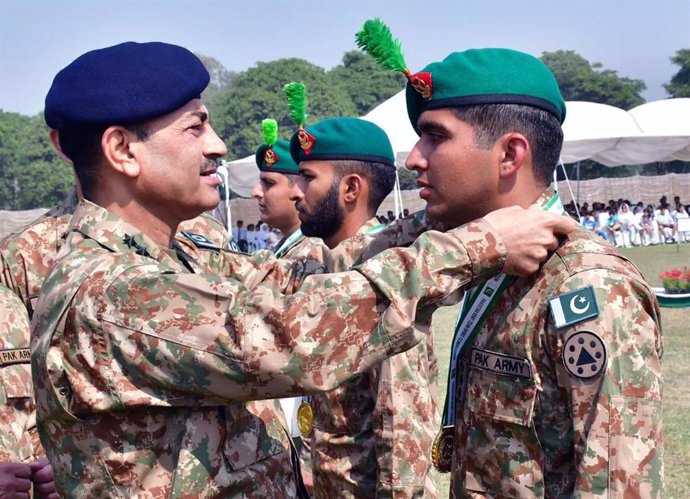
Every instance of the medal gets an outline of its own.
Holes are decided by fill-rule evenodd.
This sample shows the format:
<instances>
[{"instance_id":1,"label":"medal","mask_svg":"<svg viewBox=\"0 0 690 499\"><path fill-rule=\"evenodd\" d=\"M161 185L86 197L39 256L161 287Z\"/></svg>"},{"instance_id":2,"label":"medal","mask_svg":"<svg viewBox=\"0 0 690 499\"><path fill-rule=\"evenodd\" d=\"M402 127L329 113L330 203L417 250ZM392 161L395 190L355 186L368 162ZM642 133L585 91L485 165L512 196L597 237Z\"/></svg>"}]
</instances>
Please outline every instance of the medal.
<instances>
[{"instance_id":1,"label":"medal","mask_svg":"<svg viewBox=\"0 0 690 499\"><path fill-rule=\"evenodd\" d=\"M303 401L300 405L297 411L297 424L299 429L302 436L307 436L312 432L314 419L312 407L309 402Z\"/></svg>"},{"instance_id":2,"label":"medal","mask_svg":"<svg viewBox=\"0 0 690 499\"><path fill-rule=\"evenodd\" d=\"M453 450L454 432L454 426L445 426L438 433L433 442L431 451L432 463L437 470L442 473L447 473L451 471Z\"/></svg>"}]
</instances>

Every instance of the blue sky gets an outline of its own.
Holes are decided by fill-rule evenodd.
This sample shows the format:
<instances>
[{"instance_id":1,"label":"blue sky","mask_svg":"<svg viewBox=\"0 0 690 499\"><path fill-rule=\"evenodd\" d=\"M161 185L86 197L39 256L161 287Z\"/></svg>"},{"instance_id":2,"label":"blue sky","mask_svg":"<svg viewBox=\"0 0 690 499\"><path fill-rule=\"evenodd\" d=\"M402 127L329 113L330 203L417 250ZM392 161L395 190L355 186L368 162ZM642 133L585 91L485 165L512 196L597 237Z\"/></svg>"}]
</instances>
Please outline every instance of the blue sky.
<instances>
[{"instance_id":1,"label":"blue sky","mask_svg":"<svg viewBox=\"0 0 690 499\"><path fill-rule=\"evenodd\" d=\"M45 95L56 72L85 51L130 40L141 41L159 40L177 44L216 58L229 70L242 71L260 61L268 61L286 57L301 57L325 68L336 66L346 51L355 49L354 34L366 19L377 16L383 19L401 41L409 67L415 70L456 50L480 47L509 47L539 56L543 51L574 50L592 62L601 62L606 69L616 70L620 75L645 81L649 89L643 94L648 101L667 97L662 86L679 69L668 61L678 48L690 48L690 0L492 0L466 1L416 0L263 1L205 0L1 0L0 5L0 109L34 115L42 109Z\"/></svg>"}]
</instances>

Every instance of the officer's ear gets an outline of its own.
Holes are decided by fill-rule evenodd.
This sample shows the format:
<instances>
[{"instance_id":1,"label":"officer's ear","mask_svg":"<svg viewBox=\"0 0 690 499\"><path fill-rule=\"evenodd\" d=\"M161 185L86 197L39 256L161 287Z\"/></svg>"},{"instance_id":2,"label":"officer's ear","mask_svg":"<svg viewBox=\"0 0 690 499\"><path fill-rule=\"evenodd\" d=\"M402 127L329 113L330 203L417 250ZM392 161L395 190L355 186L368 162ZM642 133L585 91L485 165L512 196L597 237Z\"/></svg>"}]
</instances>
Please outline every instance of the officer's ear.
<instances>
[{"instance_id":1,"label":"officer's ear","mask_svg":"<svg viewBox=\"0 0 690 499\"><path fill-rule=\"evenodd\" d=\"M101 140L102 151L107 164L114 170L130 178L135 178L139 176L141 169L135 153L131 146L136 142L136 134L121 126L111 126L106 129L103 134Z\"/></svg>"}]
</instances>

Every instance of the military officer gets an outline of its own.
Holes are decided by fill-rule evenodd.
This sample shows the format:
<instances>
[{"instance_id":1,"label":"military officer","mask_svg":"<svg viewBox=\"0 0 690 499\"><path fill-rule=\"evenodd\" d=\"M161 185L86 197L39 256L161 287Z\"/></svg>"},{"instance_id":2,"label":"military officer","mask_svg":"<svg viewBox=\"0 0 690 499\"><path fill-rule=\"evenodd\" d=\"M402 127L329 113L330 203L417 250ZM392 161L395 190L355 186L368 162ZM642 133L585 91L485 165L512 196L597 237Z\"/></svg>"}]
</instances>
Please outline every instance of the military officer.
<instances>
[{"instance_id":1,"label":"military officer","mask_svg":"<svg viewBox=\"0 0 690 499\"><path fill-rule=\"evenodd\" d=\"M436 497L437 493L431 476L430 449L437 428L436 409L438 367L434 351L434 338L426 324L426 340L409 350L385 360L379 365L330 392L315 395L312 402L314 413L313 448L315 496L323 498L382 497ZM305 235L322 238L329 248L337 248L330 269L336 271L345 270L360 262L363 248L358 242L385 229L375 217L381 203L394 187L396 175L394 154L386 133L375 124L357 118L341 117L328 119L306 127L305 131L314 138L314 145L308 156L295 135L291 141L291 153L300 166L300 181L293 195Z\"/></svg>"},{"instance_id":2,"label":"military officer","mask_svg":"<svg viewBox=\"0 0 690 499\"><path fill-rule=\"evenodd\" d=\"M502 271L519 275L534 271L561 233L573 230L572 220L512 206L447 233L426 232L409 248L387 250L347 273L313 275L320 268L302 260L278 260L268 251L251 257L224 251L223 275L199 273L186 263L185 251L170 251L179 224L215 206L219 200L214 165L227 150L209 123L208 111L199 98L210 77L200 60L185 48L158 42L128 42L83 54L57 74L45 100L46 123L58 131L60 148L73 163L84 197L75 211L64 247L41 290L32 322L32 364L40 435L56 477L58 492L69 497L295 497L295 482L284 443L239 402L327 390L420 341L423 335L413 327L418 309L423 312L458 300L462 287Z\"/></svg>"},{"instance_id":3,"label":"military officer","mask_svg":"<svg viewBox=\"0 0 690 499\"><path fill-rule=\"evenodd\" d=\"M501 275L467 292L455 330L443 424L433 448L433 457L439 469L451 472L452 497L623 497L661 497L663 490L661 407L661 370L662 342L658 305L653 292L632 263L583 227L569 235L535 274L516 279ZM506 205L537 206L556 213L564 209L551 183L562 145L566 107L553 74L538 58L509 49L473 49L454 53L414 74L408 71L407 108L410 121L420 137L407 160L407 167L419 174L420 197L427 201L426 214L450 228ZM376 21L369 21L362 30L375 36L382 31ZM368 45L367 35L358 39Z\"/></svg>"}]
</instances>

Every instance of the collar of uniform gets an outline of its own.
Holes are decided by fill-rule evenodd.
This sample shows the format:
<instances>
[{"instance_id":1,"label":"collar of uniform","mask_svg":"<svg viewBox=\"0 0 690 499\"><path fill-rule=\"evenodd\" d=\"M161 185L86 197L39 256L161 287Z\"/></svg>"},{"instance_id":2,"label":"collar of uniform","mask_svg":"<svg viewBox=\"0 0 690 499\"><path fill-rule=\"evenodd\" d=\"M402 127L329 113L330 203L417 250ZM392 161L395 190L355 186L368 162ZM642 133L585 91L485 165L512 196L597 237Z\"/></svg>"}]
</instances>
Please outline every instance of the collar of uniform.
<instances>
[{"instance_id":1,"label":"collar of uniform","mask_svg":"<svg viewBox=\"0 0 690 499\"><path fill-rule=\"evenodd\" d=\"M549 202L556 193L555 187L552 183L537 199L534 203L535 206L543 207Z\"/></svg>"},{"instance_id":2,"label":"collar of uniform","mask_svg":"<svg viewBox=\"0 0 690 499\"><path fill-rule=\"evenodd\" d=\"M376 217L372 217L372 218L359 228L357 232L359 234L365 235L369 233L376 228L380 226L382 227L386 224L382 224Z\"/></svg>"},{"instance_id":3,"label":"collar of uniform","mask_svg":"<svg viewBox=\"0 0 690 499\"><path fill-rule=\"evenodd\" d=\"M106 209L87 200L81 200L76 210L71 228L94 240L111 251L121 253L138 253L142 256L147 256L157 261L167 256L155 242L135 227Z\"/></svg>"}]
</instances>

